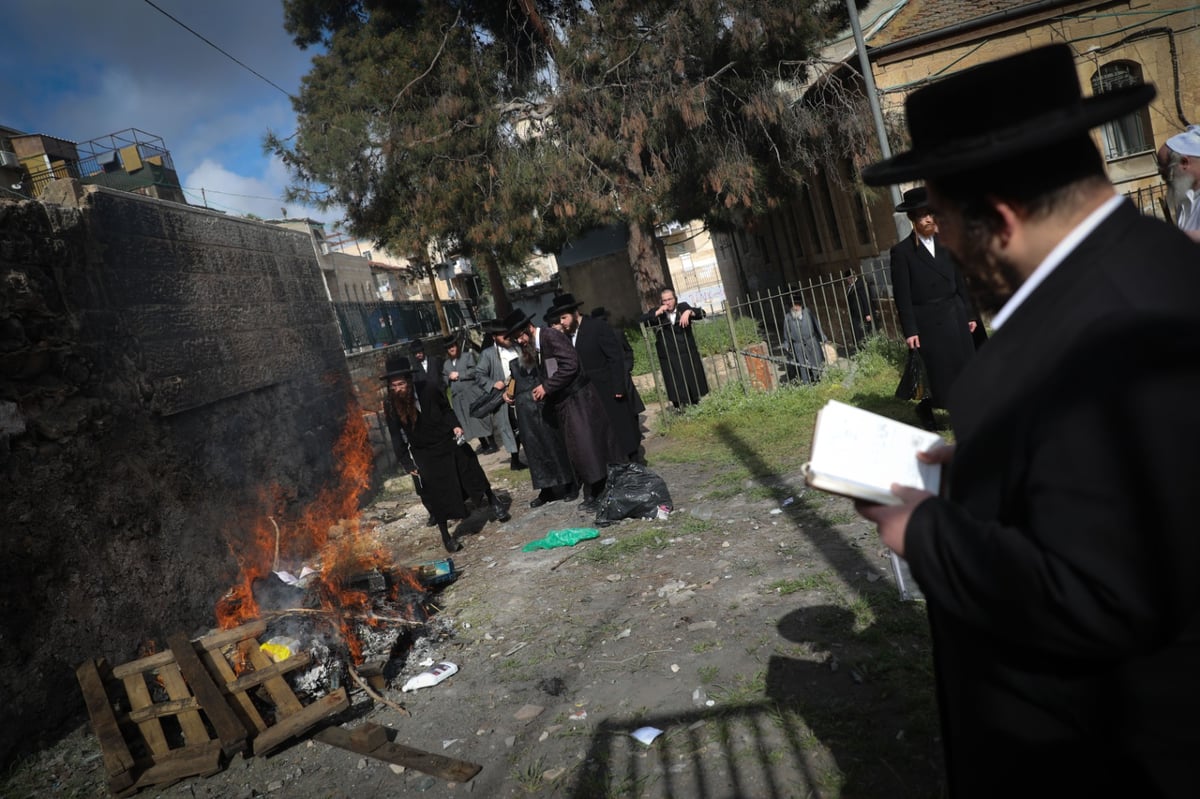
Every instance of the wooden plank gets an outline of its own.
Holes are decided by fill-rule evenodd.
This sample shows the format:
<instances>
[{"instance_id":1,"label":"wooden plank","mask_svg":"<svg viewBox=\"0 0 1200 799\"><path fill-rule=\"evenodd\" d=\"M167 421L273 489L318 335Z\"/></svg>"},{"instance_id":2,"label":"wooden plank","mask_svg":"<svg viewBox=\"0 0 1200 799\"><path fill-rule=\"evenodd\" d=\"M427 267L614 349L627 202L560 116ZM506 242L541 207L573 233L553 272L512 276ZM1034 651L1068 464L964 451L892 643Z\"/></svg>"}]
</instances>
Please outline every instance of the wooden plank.
<instances>
[{"instance_id":1,"label":"wooden plank","mask_svg":"<svg viewBox=\"0 0 1200 799\"><path fill-rule=\"evenodd\" d=\"M267 622L259 620L242 625L238 627L204 636L194 641L201 650L210 651L228 645L237 643L250 638L256 638L266 632Z\"/></svg>"},{"instance_id":2,"label":"wooden plank","mask_svg":"<svg viewBox=\"0 0 1200 799\"><path fill-rule=\"evenodd\" d=\"M201 662L193 645L186 635L179 633L168 638L168 646L175 655L177 665L188 686L199 702L222 744L222 748L226 754L243 749L246 743L248 731L232 710L210 675Z\"/></svg>"},{"instance_id":3,"label":"wooden plank","mask_svg":"<svg viewBox=\"0 0 1200 799\"><path fill-rule=\"evenodd\" d=\"M229 694L233 709L252 736L265 730L267 726L250 696L243 692ZM227 685L237 679L231 664L227 661L223 654L215 650L202 650L201 659L205 664L209 671L219 683Z\"/></svg>"},{"instance_id":4,"label":"wooden plank","mask_svg":"<svg viewBox=\"0 0 1200 799\"><path fill-rule=\"evenodd\" d=\"M135 672L124 677L122 681L132 710L136 711L152 709L154 704L150 696L146 681L145 674L141 672ZM170 751L160 722L157 717L152 717L137 724L142 737L154 758L165 756Z\"/></svg>"},{"instance_id":5,"label":"wooden plank","mask_svg":"<svg viewBox=\"0 0 1200 799\"><path fill-rule=\"evenodd\" d=\"M199 712L199 699L196 698L197 707L182 709L177 715L184 736L185 744L191 746L207 743L211 737ZM193 693L176 663L172 663L158 670L158 675L172 701L182 701L193 698ZM162 703L157 703L151 710L157 709Z\"/></svg>"},{"instance_id":6,"label":"wooden plank","mask_svg":"<svg viewBox=\"0 0 1200 799\"><path fill-rule=\"evenodd\" d=\"M295 696L289 684L281 677L277 676L267 679L263 684L276 708L276 722L301 711L304 707ZM252 639L239 643L238 648L256 670L268 670L272 665L272 660L261 650L257 640Z\"/></svg>"},{"instance_id":7,"label":"wooden plank","mask_svg":"<svg viewBox=\"0 0 1200 799\"><path fill-rule=\"evenodd\" d=\"M119 717L119 721L126 721L136 724L154 718L162 718L168 716L174 716L184 711L191 710L199 710L200 706L193 696L186 698L157 703L148 708L141 709L132 711Z\"/></svg>"},{"instance_id":8,"label":"wooden plank","mask_svg":"<svg viewBox=\"0 0 1200 799\"><path fill-rule=\"evenodd\" d=\"M95 660L88 660L78 666L76 672L92 726L100 745L110 788L115 791L123 790L134 782L132 771L134 761L119 727Z\"/></svg>"},{"instance_id":9,"label":"wooden plank","mask_svg":"<svg viewBox=\"0 0 1200 799\"><path fill-rule=\"evenodd\" d=\"M301 734L324 719L348 708L350 703L345 688L339 689L279 721L265 732L258 735L252 742L254 755L266 754L290 738Z\"/></svg>"},{"instance_id":10,"label":"wooden plank","mask_svg":"<svg viewBox=\"0 0 1200 799\"><path fill-rule=\"evenodd\" d=\"M244 692L264 683L268 680L306 666L311 662L311 656L307 653L299 653L279 662L270 662L268 657L269 665L247 673L231 682L225 684L225 690L230 693Z\"/></svg>"},{"instance_id":11,"label":"wooden plank","mask_svg":"<svg viewBox=\"0 0 1200 799\"><path fill-rule=\"evenodd\" d=\"M174 661L174 657L170 651L164 651L133 661L118 665L112 669L114 677L121 680L134 674L142 674L156 670Z\"/></svg>"},{"instance_id":12,"label":"wooden plank","mask_svg":"<svg viewBox=\"0 0 1200 799\"><path fill-rule=\"evenodd\" d=\"M329 727L315 735L314 739L323 743L384 761L389 763L406 767L452 782L467 782L482 769L480 765L424 751L389 741L369 751L364 751L354 745L351 731L341 727Z\"/></svg>"},{"instance_id":13,"label":"wooden plank","mask_svg":"<svg viewBox=\"0 0 1200 799\"><path fill-rule=\"evenodd\" d=\"M382 745L389 742L388 731L384 727L367 721L350 731L350 740L358 751L370 752Z\"/></svg>"},{"instance_id":14,"label":"wooden plank","mask_svg":"<svg viewBox=\"0 0 1200 799\"><path fill-rule=\"evenodd\" d=\"M197 776L211 776L221 769L220 760L222 753L220 740L209 740L202 744L173 750L169 755L156 759L154 764L141 774L138 780L124 795L128 795L151 786L164 787L179 780Z\"/></svg>"}]
</instances>

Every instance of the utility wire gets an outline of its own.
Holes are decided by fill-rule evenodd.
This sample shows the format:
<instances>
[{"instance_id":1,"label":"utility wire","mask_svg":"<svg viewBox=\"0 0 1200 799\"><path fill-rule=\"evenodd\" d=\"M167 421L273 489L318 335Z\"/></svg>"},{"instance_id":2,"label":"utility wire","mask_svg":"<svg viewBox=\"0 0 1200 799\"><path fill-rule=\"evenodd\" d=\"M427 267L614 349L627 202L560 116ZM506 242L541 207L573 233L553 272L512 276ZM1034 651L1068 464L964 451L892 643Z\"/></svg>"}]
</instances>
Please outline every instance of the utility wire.
<instances>
[{"instance_id":1,"label":"utility wire","mask_svg":"<svg viewBox=\"0 0 1200 799\"><path fill-rule=\"evenodd\" d=\"M294 99L290 93L223 49L201 34L157 5L151 0L143 0L150 6L210 46L288 97Z\"/></svg>"}]
</instances>

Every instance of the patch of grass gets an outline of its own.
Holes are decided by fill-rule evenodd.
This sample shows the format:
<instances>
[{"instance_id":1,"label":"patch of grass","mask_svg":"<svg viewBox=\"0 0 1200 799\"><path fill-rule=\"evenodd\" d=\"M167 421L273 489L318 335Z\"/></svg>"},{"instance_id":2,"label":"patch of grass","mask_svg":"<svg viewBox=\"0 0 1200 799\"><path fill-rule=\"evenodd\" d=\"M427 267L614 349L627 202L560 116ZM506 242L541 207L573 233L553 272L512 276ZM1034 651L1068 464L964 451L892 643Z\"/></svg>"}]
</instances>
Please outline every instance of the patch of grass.
<instances>
[{"instance_id":1,"label":"patch of grass","mask_svg":"<svg viewBox=\"0 0 1200 799\"><path fill-rule=\"evenodd\" d=\"M692 646L692 652L696 654L701 654L710 651L719 647L718 642L710 640L708 641L699 642Z\"/></svg>"},{"instance_id":2,"label":"patch of grass","mask_svg":"<svg viewBox=\"0 0 1200 799\"><path fill-rule=\"evenodd\" d=\"M540 791L544 782L543 774L547 770L543 758L539 758L523 767L518 766L514 768L511 776L514 783L524 792L528 794L534 794Z\"/></svg>"},{"instance_id":3,"label":"patch of grass","mask_svg":"<svg viewBox=\"0 0 1200 799\"><path fill-rule=\"evenodd\" d=\"M736 676L730 686L714 685L717 694L718 702L724 705L744 705L761 700L766 690L765 671L759 671L755 675L748 677L741 675Z\"/></svg>"},{"instance_id":4,"label":"patch of grass","mask_svg":"<svg viewBox=\"0 0 1200 799\"><path fill-rule=\"evenodd\" d=\"M830 573L826 571L803 576L799 578L788 580L780 580L769 584L767 588L783 595L787 595L799 592L822 590L836 590L840 588Z\"/></svg>"},{"instance_id":5,"label":"patch of grass","mask_svg":"<svg viewBox=\"0 0 1200 799\"><path fill-rule=\"evenodd\" d=\"M709 664L700 667L697 671L698 678L702 684L710 685L714 683L719 673L719 667Z\"/></svg>"},{"instance_id":6,"label":"patch of grass","mask_svg":"<svg viewBox=\"0 0 1200 799\"><path fill-rule=\"evenodd\" d=\"M659 551L667 548L669 535L657 527L619 539L609 546L593 546L583 551L579 556L582 561L598 564L610 564L651 551Z\"/></svg>"}]
</instances>

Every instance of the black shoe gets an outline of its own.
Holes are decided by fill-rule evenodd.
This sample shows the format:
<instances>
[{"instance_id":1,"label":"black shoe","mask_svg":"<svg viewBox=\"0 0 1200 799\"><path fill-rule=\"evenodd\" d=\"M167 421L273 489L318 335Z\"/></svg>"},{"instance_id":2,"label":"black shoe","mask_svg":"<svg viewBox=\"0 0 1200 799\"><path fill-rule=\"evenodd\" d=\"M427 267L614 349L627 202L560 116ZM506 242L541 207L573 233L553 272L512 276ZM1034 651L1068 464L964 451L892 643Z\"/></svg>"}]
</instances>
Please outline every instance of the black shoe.
<instances>
[{"instance_id":1,"label":"black shoe","mask_svg":"<svg viewBox=\"0 0 1200 799\"><path fill-rule=\"evenodd\" d=\"M530 501L529 506L532 508L540 507L550 502L555 501L555 497L547 492L546 490L542 490L534 499Z\"/></svg>"},{"instance_id":2,"label":"black shoe","mask_svg":"<svg viewBox=\"0 0 1200 799\"><path fill-rule=\"evenodd\" d=\"M511 516L506 507L501 502L497 501L491 507L497 521L503 523L510 520Z\"/></svg>"},{"instance_id":3,"label":"black shoe","mask_svg":"<svg viewBox=\"0 0 1200 799\"><path fill-rule=\"evenodd\" d=\"M925 430L934 431L937 429L937 422L933 412L932 405L925 401L920 401L916 407L916 414L921 425Z\"/></svg>"},{"instance_id":4,"label":"black shoe","mask_svg":"<svg viewBox=\"0 0 1200 799\"><path fill-rule=\"evenodd\" d=\"M463 547L461 543L455 540L452 535L443 532L442 537L442 542L447 552L456 552L461 551Z\"/></svg>"},{"instance_id":5,"label":"black shoe","mask_svg":"<svg viewBox=\"0 0 1200 799\"><path fill-rule=\"evenodd\" d=\"M563 501L570 503L575 501L579 498L580 490L578 486L573 486L562 497Z\"/></svg>"},{"instance_id":6,"label":"black shoe","mask_svg":"<svg viewBox=\"0 0 1200 799\"><path fill-rule=\"evenodd\" d=\"M520 471L528 468L528 466L520 461L517 453L512 453L510 460L510 469L514 471Z\"/></svg>"},{"instance_id":7,"label":"black shoe","mask_svg":"<svg viewBox=\"0 0 1200 799\"><path fill-rule=\"evenodd\" d=\"M434 516L432 514L428 516L424 526L429 527L436 526L437 522Z\"/></svg>"},{"instance_id":8,"label":"black shoe","mask_svg":"<svg viewBox=\"0 0 1200 799\"><path fill-rule=\"evenodd\" d=\"M593 497L585 500L579 505L580 510L587 513L595 513L599 511L600 507L599 498Z\"/></svg>"}]
</instances>

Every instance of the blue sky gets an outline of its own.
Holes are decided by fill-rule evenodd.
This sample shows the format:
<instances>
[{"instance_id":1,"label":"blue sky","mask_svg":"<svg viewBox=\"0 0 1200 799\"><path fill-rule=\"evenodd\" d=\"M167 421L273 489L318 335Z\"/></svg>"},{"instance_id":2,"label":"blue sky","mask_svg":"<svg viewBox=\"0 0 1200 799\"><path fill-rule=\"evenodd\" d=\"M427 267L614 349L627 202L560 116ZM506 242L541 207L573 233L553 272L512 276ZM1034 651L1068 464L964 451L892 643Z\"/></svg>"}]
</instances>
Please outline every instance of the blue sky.
<instances>
[{"instance_id":1,"label":"blue sky","mask_svg":"<svg viewBox=\"0 0 1200 799\"><path fill-rule=\"evenodd\" d=\"M209 206L235 214L251 212L267 218L279 218L288 174L280 161L262 152L262 138L268 129L290 135L295 129L295 116L287 96L191 34L143 0L5 0L0 4L9 35L0 51L0 125L81 142L133 127L164 138L190 203L201 205L200 187L205 189ZM296 93L313 53L297 48L283 29L281 0L152 0L157 5L289 93ZM288 214L334 221L340 214L289 204Z\"/></svg>"}]
</instances>

